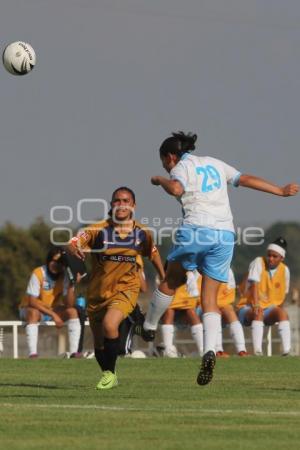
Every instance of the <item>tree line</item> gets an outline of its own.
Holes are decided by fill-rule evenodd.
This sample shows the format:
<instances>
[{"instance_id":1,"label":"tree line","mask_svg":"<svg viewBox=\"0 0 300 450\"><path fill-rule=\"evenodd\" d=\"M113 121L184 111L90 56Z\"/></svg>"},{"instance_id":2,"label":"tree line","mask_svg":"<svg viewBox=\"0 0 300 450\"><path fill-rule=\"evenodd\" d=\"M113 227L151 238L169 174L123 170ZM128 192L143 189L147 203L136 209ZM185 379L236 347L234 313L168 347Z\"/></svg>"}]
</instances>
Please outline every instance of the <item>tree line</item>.
<instances>
[{"instance_id":1,"label":"tree line","mask_svg":"<svg viewBox=\"0 0 300 450\"><path fill-rule=\"evenodd\" d=\"M18 317L18 306L25 291L32 270L38 266L44 264L47 253L50 246L50 238L51 226L45 222L43 218L38 218L27 228L20 227L8 222L0 228L0 320L14 319ZM300 222L277 222L265 230L265 236L264 243L260 245L252 245L240 244L236 245L233 263L233 269L238 283L247 271L250 261L256 257L264 254L268 243L274 241L278 236L282 236L288 241L288 248L286 262L291 271L292 286L300 286ZM151 264L146 261L145 266L146 277L149 281L149 289L153 289L154 281L154 275ZM159 248L164 261L171 245L171 238L165 238ZM85 295L86 283L82 283L78 289ZM61 235L62 242L66 236Z\"/></svg>"}]
</instances>

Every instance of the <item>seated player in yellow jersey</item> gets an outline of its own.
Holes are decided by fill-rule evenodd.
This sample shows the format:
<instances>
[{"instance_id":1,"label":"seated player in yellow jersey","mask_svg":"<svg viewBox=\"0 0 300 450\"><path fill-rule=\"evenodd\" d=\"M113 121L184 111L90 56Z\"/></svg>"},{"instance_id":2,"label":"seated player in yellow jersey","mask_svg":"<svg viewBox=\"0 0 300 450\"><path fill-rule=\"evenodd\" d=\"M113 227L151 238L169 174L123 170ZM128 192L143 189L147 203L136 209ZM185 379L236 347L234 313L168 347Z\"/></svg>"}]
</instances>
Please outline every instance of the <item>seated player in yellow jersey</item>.
<instances>
[{"instance_id":1,"label":"seated player in yellow jersey","mask_svg":"<svg viewBox=\"0 0 300 450\"><path fill-rule=\"evenodd\" d=\"M109 389L116 386L118 382L115 370L117 357L119 352L119 325L135 308L141 284L138 265L136 260L138 255L145 256L150 259L160 278L164 277L164 272L159 253L154 244L150 230L140 224L134 220L135 200L135 193L127 187L120 187L112 193L110 217L86 228L72 241L69 247L70 253L84 260L85 252L91 253L92 265L92 270L90 275L87 296L87 311L94 340L95 354L97 361L103 372L103 376L97 385L97 389Z\"/></svg>"},{"instance_id":2,"label":"seated player in yellow jersey","mask_svg":"<svg viewBox=\"0 0 300 450\"><path fill-rule=\"evenodd\" d=\"M196 291L196 296L192 296L187 289L187 285L185 283L175 290L175 295L169 307L162 317L161 322L162 323L161 328L164 351L163 349L163 355L167 357L178 357L178 353L174 343L175 326L174 325L175 317L189 324L191 328L191 333L197 347L198 352L201 357L203 354L203 327L200 319L196 311L197 304L199 300L199 295ZM201 290L201 278L200 275L197 281L199 293ZM165 267L165 271L167 267L167 263Z\"/></svg>"},{"instance_id":3,"label":"seated player in yellow jersey","mask_svg":"<svg viewBox=\"0 0 300 450\"><path fill-rule=\"evenodd\" d=\"M287 244L284 238L280 237L267 246L267 253L266 257L258 257L251 262L246 280L240 289L241 293L241 298L237 306L239 319L244 326L251 326L253 349L255 355L261 355L262 351L263 331L264 325L270 326L278 322L278 331L281 339L283 355L288 355L291 347L291 338L290 325L288 315L283 306L286 295L289 291L290 277L290 273L288 267L283 263L286 253Z\"/></svg>"},{"instance_id":4,"label":"seated player in yellow jersey","mask_svg":"<svg viewBox=\"0 0 300 450\"><path fill-rule=\"evenodd\" d=\"M21 319L26 321L26 325L25 329L30 359L38 356L37 348L38 342L38 323L47 320L53 320L58 328L63 327L65 320L68 328L69 342L69 350L72 357L78 357L77 353L81 327L79 321L77 312L74 306L75 300L74 287L70 282L64 266L62 262L62 248L54 247L48 253L45 265L35 268L31 275L27 288L26 294L22 300L19 309Z\"/></svg>"},{"instance_id":5,"label":"seated player in yellow jersey","mask_svg":"<svg viewBox=\"0 0 300 450\"><path fill-rule=\"evenodd\" d=\"M219 357L228 358L229 354L223 350L222 329L225 326L229 325L230 334L233 340L236 349L237 355L243 357L248 355L246 350L244 333L233 306L235 299L236 285L233 271L230 268L228 283L222 283L218 289L217 300L217 305L220 311L222 318L222 326L217 334L216 351L216 356ZM200 314L202 312L200 308Z\"/></svg>"}]
</instances>

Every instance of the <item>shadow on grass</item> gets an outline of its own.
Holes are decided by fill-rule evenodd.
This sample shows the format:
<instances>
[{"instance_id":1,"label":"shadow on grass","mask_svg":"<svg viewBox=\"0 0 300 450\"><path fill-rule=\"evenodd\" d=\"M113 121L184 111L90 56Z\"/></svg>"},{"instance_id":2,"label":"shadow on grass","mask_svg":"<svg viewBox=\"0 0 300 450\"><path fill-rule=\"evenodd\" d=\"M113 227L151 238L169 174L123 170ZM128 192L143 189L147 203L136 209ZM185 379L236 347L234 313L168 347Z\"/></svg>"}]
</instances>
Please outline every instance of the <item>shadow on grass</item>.
<instances>
[{"instance_id":1,"label":"shadow on grass","mask_svg":"<svg viewBox=\"0 0 300 450\"><path fill-rule=\"evenodd\" d=\"M262 390L277 391L282 391L295 392L300 393L300 388L281 387L270 387L268 388L263 389L259 388Z\"/></svg>"},{"instance_id":2,"label":"shadow on grass","mask_svg":"<svg viewBox=\"0 0 300 450\"><path fill-rule=\"evenodd\" d=\"M52 385L28 383L6 383L0 382L0 388L3 387L24 388L33 388L49 390L64 390L64 391L68 390L72 390L81 389L88 390L90 386L82 385L74 385L70 386L62 385Z\"/></svg>"},{"instance_id":3,"label":"shadow on grass","mask_svg":"<svg viewBox=\"0 0 300 450\"><path fill-rule=\"evenodd\" d=\"M9 394L5 395L1 395L1 399L18 399L16 398L23 399L41 399L43 398L48 399L49 397L45 395L35 394L37 395L27 394Z\"/></svg>"},{"instance_id":4,"label":"shadow on grass","mask_svg":"<svg viewBox=\"0 0 300 450\"><path fill-rule=\"evenodd\" d=\"M66 387L51 385L32 384L26 383L0 383L0 387L22 387L20 388L26 387L33 388L50 389L67 389Z\"/></svg>"}]
</instances>

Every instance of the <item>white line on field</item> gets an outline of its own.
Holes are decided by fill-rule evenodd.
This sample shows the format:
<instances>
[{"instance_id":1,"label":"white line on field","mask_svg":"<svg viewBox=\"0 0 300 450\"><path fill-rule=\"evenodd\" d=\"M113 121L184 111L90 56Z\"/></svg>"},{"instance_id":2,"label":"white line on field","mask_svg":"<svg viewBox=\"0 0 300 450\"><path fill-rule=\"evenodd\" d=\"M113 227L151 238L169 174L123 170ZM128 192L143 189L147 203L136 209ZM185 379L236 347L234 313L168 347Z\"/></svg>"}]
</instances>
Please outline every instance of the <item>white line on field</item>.
<instances>
[{"instance_id":1,"label":"white line on field","mask_svg":"<svg viewBox=\"0 0 300 450\"><path fill-rule=\"evenodd\" d=\"M300 411L270 411L246 409L243 410L239 409L234 410L232 409L204 409L200 407L198 408L175 408L131 407L114 406L104 405L91 405L69 404L37 404L33 403L27 404L19 404L3 403L2 406L9 408L28 408L32 409L36 408L47 409L62 409L85 410L115 411L126 412L149 412L172 413L186 412L187 413L197 413L203 415L215 414L216 415L222 414L249 415L262 415L285 416L300 416Z\"/></svg>"}]
</instances>

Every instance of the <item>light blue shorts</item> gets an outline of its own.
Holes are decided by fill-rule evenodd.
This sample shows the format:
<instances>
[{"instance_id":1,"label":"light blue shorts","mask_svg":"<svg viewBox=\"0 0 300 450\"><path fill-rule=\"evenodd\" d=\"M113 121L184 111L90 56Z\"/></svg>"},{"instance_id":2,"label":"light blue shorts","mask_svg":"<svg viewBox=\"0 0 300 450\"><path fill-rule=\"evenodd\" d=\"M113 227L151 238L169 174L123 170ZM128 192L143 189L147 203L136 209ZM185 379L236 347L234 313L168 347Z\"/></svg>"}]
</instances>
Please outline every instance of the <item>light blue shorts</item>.
<instances>
[{"instance_id":1,"label":"light blue shorts","mask_svg":"<svg viewBox=\"0 0 300 450\"><path fill-rule=\"evenodd\" d=\"M22 307L24 308L20 308L19 313L20 320L25 321L26 321L26 307ZM46 314L41 313L41 318L40 322L50 321L53 320L52 317Z\"/></svg>"},{"instance_id":2,"label":"light blue shorts","mask_svg":"<svg viewBox=\"0 0 300 450\"><path fill-rule=\"evenodd\" d=\"M249 326L251 325L251 321L248 321L246 316L247 316L248 311L249 311L253 308L249 305L246 305L238 310L237 314L240 322L243 326ZM268 315L275 307L275 305L271 305L270 307L264 309L263 312L263 318L264 322L266 320Z\"/></svg>"},{"instance_id":3,"label":"light blue shorts","mask_svg":"<svg viewBox=\"0 0 300 450\"><path fill-rule=\"evenodd\" d=\"M233 254L235 234L229 231L211 229L202 227L196 227L184 225L177 230L175 238L176 241L167 258L168 261L175 262L180 262L185 270L193 270L198 269L204 274L212 278L221 282L227 282L230 267Z\"/></svg>"}]
</instances>

